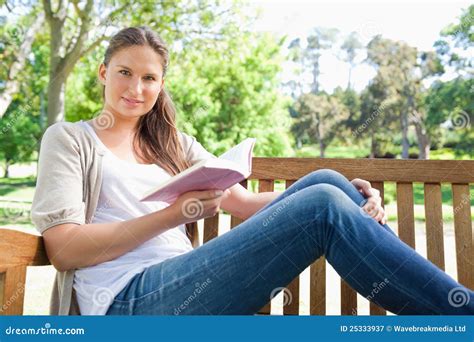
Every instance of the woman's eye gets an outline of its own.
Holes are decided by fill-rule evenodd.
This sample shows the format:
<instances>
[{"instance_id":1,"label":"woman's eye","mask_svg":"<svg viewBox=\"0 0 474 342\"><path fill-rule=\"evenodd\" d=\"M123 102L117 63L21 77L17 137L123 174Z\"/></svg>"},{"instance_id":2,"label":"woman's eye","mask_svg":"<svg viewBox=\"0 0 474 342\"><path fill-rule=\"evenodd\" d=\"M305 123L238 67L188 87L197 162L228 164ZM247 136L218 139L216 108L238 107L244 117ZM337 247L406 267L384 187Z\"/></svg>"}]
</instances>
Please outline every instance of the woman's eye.
<instances>
[{"instance_id":1,"label":"woman's eye","mask_svg":"<svg viewBox=\"0 0 474 342\"><path fill-rule=\"evenodd\" d=\"M123 75L129 75L129 72L126 70L120 70L119 72Z\"/></svg>"},{"instance_id":2,"label":"woman's eye","mask_svg":"<svg viewBox=\"0 0 474 342\"><path fill-rule=\"evenodd\" d=\"M154 80L156 79L152 76L146 76L145 79L148 80Z\"/></svg>"}]
</instances>

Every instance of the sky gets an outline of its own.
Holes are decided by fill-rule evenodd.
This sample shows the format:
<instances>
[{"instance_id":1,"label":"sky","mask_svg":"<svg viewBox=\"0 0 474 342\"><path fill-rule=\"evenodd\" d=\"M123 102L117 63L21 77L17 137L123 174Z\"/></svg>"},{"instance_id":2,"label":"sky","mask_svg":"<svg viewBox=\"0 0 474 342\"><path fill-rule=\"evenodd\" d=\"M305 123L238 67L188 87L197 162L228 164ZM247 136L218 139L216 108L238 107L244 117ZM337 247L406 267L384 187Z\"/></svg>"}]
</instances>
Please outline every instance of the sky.
<instances>
[{"instance_id":1,"label":"sky","mask_svg":"<svg viewBox=\"0 0 474 342\"><path fill-rule=\"evenodd\" d=\"M474 1L406 0L391 1L387 0L369 1L316 0L310 1L297 0L293 1L250 0L253 7L261 10L261 15L254 26L254 30L274 33L279 36L288 35L288 42L295 38L305 38L312 28L317 26L337 28L343 36L353 31L357 32L362 43L367 44L374 35L379 34L386 38L403 41L422 50L433 50L433 44L439 37L440 31L449 24L456 22L461 13ZM348 78L348 65L342 62L332 53L326 53L321 60L321 83L322 89L330 92L337 86L346 87ZM363 89L375 73L372 67L362 64L353 70L352 75L353 87L359 91ZM291 72L288 70L282 73L283 81L291 77ZM365 58L361 54L360 59Z\"/></svg>"}]
</instances>

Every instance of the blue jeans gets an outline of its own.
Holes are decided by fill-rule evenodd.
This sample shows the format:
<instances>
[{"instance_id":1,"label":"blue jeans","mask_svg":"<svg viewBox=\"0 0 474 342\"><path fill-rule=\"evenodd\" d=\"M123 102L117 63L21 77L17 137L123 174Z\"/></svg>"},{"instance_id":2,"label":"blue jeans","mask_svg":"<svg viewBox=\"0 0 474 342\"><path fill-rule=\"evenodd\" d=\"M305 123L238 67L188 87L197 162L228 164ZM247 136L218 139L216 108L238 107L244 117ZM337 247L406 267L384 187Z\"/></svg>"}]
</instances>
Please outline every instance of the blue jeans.
<instances>
[{"instance_id":1,"label":"blue jeans","mask_svg":"<svg viewBox=\"0 0 474 342\"><path fill-rule=\"evenodd\" d=\"M307 175L296 182L274 200L238 226L226 233L185 254L174 257L152 266L137 274L117 296L108 311L107 315L208 315L254 314L268 302L271 297L286 286L305 269L321 256L325 257L343 279L360 294L395 314L454 314L459 315L474 314L474 292L461 285L398 238L388 226L378 223L360 208L366 200L345 177L333 170L318 170Z\"/></svg>"}]
</instances>

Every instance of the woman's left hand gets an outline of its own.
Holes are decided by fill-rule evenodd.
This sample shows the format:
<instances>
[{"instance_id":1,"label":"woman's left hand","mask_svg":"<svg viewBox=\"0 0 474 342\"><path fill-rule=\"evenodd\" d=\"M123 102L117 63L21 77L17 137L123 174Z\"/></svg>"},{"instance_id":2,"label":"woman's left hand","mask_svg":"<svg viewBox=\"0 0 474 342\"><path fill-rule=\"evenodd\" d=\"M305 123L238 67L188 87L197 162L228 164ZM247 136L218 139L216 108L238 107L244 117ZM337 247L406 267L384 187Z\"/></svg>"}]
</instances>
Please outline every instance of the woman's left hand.
<instances>
[{"instance_id":1,"label":"woman's left hand","mask_svg":"<svg viewBox=\"0 0 474 342\"><path fill-rule=\"evenodd\" d=\"M354 178L351 182L356 188L360 192L367 198L367 202L362 208L364 211L378 222L382 224L386 224L387 220L387 215L384 210L382 206L382 200L380 196L380 191L374 188L372 188L370 182L358 178Z\"/></svg>"}]
</instances>

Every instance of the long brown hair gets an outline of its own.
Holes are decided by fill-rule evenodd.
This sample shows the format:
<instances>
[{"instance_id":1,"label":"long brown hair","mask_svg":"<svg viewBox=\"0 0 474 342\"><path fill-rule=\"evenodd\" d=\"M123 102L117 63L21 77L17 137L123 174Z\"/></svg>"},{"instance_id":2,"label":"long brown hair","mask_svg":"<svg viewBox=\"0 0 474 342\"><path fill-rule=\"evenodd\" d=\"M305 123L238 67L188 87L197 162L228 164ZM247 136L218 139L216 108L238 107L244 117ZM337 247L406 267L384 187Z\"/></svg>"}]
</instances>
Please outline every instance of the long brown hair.
<instances>
[{"instance_id":1,"label":"long brown hair","mask_svg":"<svg viewBox=\"0 0 474 342\"><path fill-rule=\"evenodd\" d=\"M175 175L184 170L190 166L189 162L186 160L183 149L178 137L178 131L176 125L176 111L170 96L164 88L163 88L159 94L158 98L151 110L140 118L137 124L136 131L134 138L134 148L138 147L144 159L161 167L171 175ZM113 55L125 48L133 46L150 46L161 58L164 79L169 62L169 52L164 42L159 35L146 26L141 27L129 27L121 30L111 38L110 43L106 50L103 63L107 67ZM197 224L195 222L186 224L186 232L194 247L197 243Z\"/></svg>"}]
</instances>

